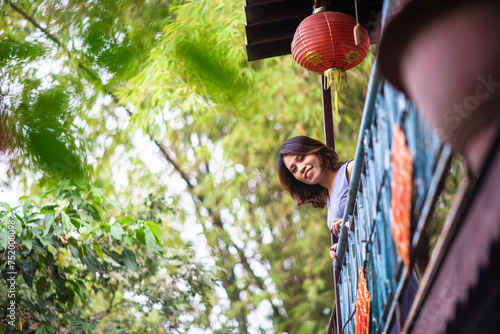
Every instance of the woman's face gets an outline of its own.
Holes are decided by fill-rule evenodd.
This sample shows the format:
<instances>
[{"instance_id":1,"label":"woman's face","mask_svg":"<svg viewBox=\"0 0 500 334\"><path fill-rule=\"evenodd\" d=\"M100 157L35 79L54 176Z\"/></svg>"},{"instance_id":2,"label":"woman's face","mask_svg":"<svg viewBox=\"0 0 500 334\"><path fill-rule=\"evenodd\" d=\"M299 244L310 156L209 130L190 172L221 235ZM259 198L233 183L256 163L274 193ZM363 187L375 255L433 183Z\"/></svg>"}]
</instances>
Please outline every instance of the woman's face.
<instances>
[{"instance_id":1,"label":"woman's face","mask_svg":"<svg viewBox=\"0 0 500 334\"><path fill-rule=\"evenodd\" d=\"M321 162L317 155L313 154L309 154L305 155L297 154L299 155L284 155L283 159L284 163L287 168L297 180L310 185L318 184L321 181L323 172L321 166Z\"/></svg>"}]
</instances>

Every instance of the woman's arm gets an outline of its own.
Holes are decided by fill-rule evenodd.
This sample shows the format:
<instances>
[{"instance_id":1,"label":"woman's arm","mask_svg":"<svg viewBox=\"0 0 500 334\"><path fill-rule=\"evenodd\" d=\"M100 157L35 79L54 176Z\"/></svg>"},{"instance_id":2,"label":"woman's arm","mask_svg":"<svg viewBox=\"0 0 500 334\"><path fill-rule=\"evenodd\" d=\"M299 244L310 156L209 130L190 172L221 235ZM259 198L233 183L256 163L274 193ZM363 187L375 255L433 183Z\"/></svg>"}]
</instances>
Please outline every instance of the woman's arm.
<instances>
[{"instance_id":1,"label":"woman's arm","mask_svg":"<svg viewBox=\"0 0 500 334\"><path fill-rule=\"evenodd\" d=\"M354 161L350 161L350 163L349 161L346 169L347 171L347 178L349 184L350 182L351 176L353 169L354 165Z\"/></svg>"},{"instance_id":2,"label":"woman's arm","mask_svg":"<svg viewBox=\"0 0 500 334\"><path fill-rule=\"evenodd\" d=\"M331 227L331 232L335 234L337 237L339 236L342 223L342 218L338 219L334 219L332 222ZM353 171L354 163L353 159L352 161L347 162L346 171L346 175L348 183L350 183L351 176ZM336 253L336 249L338 244L334 244L330 249L330 255L333 260L337 260ZM346 224L347 226L347 221Z\"/></svg>"},{"instance_id":3,"label":"woman's arm","mask_svg":"<svg viewBox=\"0 0 500 334\"><path fill-rule=\"evenodd\" d=\"M339 219L334 219L331 225L331 232L332 232L338 237L340 232L342 221L343 219L341 218Z\"/></svg>"},{"instance_id":4,"label":"woman's arm","mask_svg":"<svg viewBox=\"0 0 500 334\"><path fill-rule=\"evenodd\" d=\"M335 243L335 244L331 246L329 250L330 250L330 256L332 260L337 260L336 251L338 244L339 243Z\"/></svg>"}]
</instances>

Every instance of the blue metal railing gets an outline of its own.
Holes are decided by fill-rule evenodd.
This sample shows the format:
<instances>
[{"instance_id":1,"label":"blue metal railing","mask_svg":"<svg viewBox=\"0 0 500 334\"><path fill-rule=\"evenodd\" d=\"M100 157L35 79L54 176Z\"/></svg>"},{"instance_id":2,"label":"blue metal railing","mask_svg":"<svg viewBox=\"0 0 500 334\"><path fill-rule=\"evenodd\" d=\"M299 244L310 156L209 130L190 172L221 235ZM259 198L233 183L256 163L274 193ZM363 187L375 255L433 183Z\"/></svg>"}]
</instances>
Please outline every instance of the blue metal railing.
<instances>
[{"instance_id":1,"label":"blue metal railing","mask_svg":"<svg viewBox=\"0 0 500 334\"><path fill-rule=\"evenodd\" d=\"M354 316L359 266L363 267L372 299L371 312L371 333L379 333L387 329L394 316L398 298L406 282L407 273L397 253L390 230L391 162L390 158L392 141L392 132L396 124L400 126L406 134L407 144L413 157L413 185L412 216L415 220L414 229L421 231L429 216L430 207L435 201L443 175L447 172L447 167L451 154L448 146L443 146L436 133L424 125L414 107L399 93L381 79L375 64L373 70L363 117L343 222L349 222L349 228L344 223L340 233L335 267L340 270L339 289L339 301L341 313L342 325L346 333L354 332ZM419 240L413 239L413 249ZM426 219L420 219L424 214Z\"/></svg>"},{"instance_id":2,"label":"blue metal railing","mask_svg":"<svg viewBox=\"0 0 500 334\"><path fill-rule=\"evenodd\" d=\"M452 155L448 146L443 145L435 131L424 124L415 108L403 95L383 80L375 62L371 75L366 98L345 211L337 249L337 260L334 264L336 270L340 272L338 284L337 306L340 310L339 328L346 333L355 333L355 313L358 276L358 267L363 266L371 301L370 333L388 332L396 317L397 310L402 292L407 281L407 270L398 256L390 229L391 167L392 132L396 124L405 132L408 147L413 158L412 228L414 232L411 244L411 251L418 247L424 228L428 221L443 179L447 175L449 163ZM385 1L384 6L384 17L388 10L391 1Z\"/></svg>"}]
</instances>

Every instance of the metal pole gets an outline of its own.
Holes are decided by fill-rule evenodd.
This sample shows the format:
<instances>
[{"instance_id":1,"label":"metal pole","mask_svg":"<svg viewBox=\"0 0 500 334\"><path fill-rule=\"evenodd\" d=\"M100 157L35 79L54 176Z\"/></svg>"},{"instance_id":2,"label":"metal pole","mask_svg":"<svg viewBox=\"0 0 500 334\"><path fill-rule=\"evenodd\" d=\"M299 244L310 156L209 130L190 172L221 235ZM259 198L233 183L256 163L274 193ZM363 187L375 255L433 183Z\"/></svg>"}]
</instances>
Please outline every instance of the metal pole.
<instances>
[{"instance_id":1,"label":"metal pole","mask_svg":"<svg viewBox=\"0 0 500 334\"><path fill-rule=\"evenodd\" d=\"M323 111L324 125L325 145L330 147L335 150L333 120L332 113L331 88L325 89L324 76L321 76L322 100Z\"/></svg>"},{"instance_id":2,"label":"metal pole","mask_svg":"<svg viewBox=\"0 0 500 334\"><path fill-rule=\"evenodd\" d=\"M332 115L332 111L331 88L325 89L325 83L324 76L321 76L322 100L323 111L324 127L325 145L330 147L335 150L334 135L333 119ZM340 270L334 267L333 270L334 281L335 291L335 302L336 306L334 311L336 314L336 319L335 323L336 327L336 333L341 333L342 324L340 303L338 283L340 276ZM331 239L332 245L337 242L337 238L331 233ZM332 313L332 317L334 316Z\"/></svg>"},{"instance_id":3,"label":"metal pole","mask_svg":"<svg viewBox=\"0 0 500 334\"><path fill-rule=\"evenodd\" d=\"M335 291L336 317L337 333L340 334L342 333L342 324L341 307L339 295L339 286L340 272L341 270L335 267L333 269L334 277Z\"/></svg>"},{"instance_id":4,"label":"metal pole","mask_svg":"<svg viewBox=\"0 0 500 334\"><path fill-rule=\"evenodd\" d=\"M378 87L381 81L381 75L375 62L373 65L369 83L368 85L367 98L365 102L356 151L353 169L347 197L344 215L338 241L338 246L336 251L337 259L334 264L336 268L341 269L343 263L347 242L347 228L344 222L348 221L348 217L353 214L354 208L354 203L358 189L361 171L364 161L364 152L363 143L364 133L370 126L374 112Z\"/></svg>"}]
</instances>

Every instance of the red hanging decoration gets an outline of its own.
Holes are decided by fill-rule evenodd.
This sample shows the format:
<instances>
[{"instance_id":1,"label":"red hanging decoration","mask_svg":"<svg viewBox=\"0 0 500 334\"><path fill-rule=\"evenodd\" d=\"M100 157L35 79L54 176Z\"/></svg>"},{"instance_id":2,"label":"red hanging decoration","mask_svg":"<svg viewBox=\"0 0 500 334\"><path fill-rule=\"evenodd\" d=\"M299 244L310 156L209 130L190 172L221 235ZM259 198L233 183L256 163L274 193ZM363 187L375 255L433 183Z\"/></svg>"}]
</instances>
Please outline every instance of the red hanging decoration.
<instances>
[{"instance_id":1,"label":"red hanging decoration","mask_svg":"<svg viewBox=\"0 0 500 334\"><path fill-rule=\"evenodd\" d=\"M365 28L358 24L355 18L344 13L329 11L321 11L313 14L303 20L296 30L291 46L291 53L297 63L308 70L325 76L325 88L332 86L335 92L335 108L338 113L338 92L347 85L346 71L358 65L366 56L369 50L370 44L369 36Z\"/></svg>"},{"instance_id":2,"label":"red hanging decoration","mask_svg":"<svg viewBox=\"0 0 500 334\"><path fill-rule=\"evenodd\" d=\"M406 144L406 136L400 127L396 125L393 132L393 144L391 156L392 164L391 197L391 232L401 258L404 264L407 268L407 275L410 271L410 231L412 187L413 158Z\"/></svg>"},{"instance_id":3,"label":"red hanging decoration","mask_svg":"<svg viewBox=\"0 0 500 334\"><path fill-rule=\"evenodd\" d=\"M369 334L369 319L370 313L371 297L367 287L367 283L364 274L363 269L360 265L359 270L357 293L356 311L355 334Z\"/></svg>"}]
</instances>

